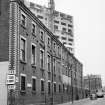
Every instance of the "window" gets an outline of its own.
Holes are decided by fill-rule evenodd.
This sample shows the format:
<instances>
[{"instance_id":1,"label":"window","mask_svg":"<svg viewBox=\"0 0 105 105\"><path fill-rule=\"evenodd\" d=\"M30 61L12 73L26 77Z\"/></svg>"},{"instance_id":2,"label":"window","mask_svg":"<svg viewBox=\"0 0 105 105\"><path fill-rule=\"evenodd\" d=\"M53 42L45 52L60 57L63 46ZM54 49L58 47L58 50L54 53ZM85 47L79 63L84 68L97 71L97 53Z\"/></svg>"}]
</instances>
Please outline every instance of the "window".
<instances>
[{"instance_id":1,"label":"window","mask_svg":"<svg viewBox=\"0 0 105 105\"><path fill-rule=\"evenodd\" d=\"M71 29L68 29L68 33L71 33Z\"/></svg>"},{"instance_id":2,"label":"window","mask_svg":"<svg viewBox=\"0 0 105 105\"><path fill-rule=\"evenodd\" d=\"M36 16L40 19L43 19L43 16L38 15Z\"/></svg>"},{"instance_id":3,"label":"window","mask_svg":"<svg viewBox=\"0 0 105 105\"><path fill-rule=\"evenodd\" d=\"M40 31L40 38L43 42L44 40L44 33L41 29Z\"/></svg>"},{"instance_id":4,"label":"window","mask_svg":"<svg viewBox=\"0 0 105 105\"><path fill-rule=\"evenodd\" d=\"M55 20L54 19L54 23L60 24L59 23L59 21Z\"/></svg>"},{"instance_id":5,"label":"window","mask_svg":"<svg viewBox=\"0 0 105 105\"><path fill-rule=\"evenodd\" d=\"M21 90L24 91L26 90L26 86L25 88L26 84L26 76L21 75Z\"/></svg>"},{"instance_id":6,"label":"window","mask_svg":"<svg viewBox=\"0 0 105 105\"><path fill-rule=\"evenodd\" d=\"M62 28L62 31L65 32L66 32L66 28Z\"/></svg>"},{"instance_id":7,"label":"window","mask_svg":"<svg viewBox=\"0 0 105 105\"><path fill-rule=\"evenodd\" d=\"M68 41L72 41L74 40L69 38Z\"/></svg>"},{"instance_id":8,"label":"window","mask_svg":"<svg viewBox=\"0 0 105 105\"><path fill-rule=\"evenodd\" d=\"M68 24L68 27L72 27L72 25Z\"/></svg>"},{"instance_id":9,"label":"window","mask_svg":"<svg viewBox=\"0 0 105 105\"><path fill-rule=\"evenodd\" d=\"M72 45L70 42L69 45Z\"/></svg>"},{"instance_id":10,"label":"window","mask_svg":"<svg viewBox=\"0 0 105 105\"><path fill-rule=\"evenodd\" d=\"M41 92L44 92L44 80L41 80Z\"/></svg>"},{"instance_id":11,"label":"window","mask_svg":"<svg viewBox=\"0 0 105 105\"><path fill-rule=\"evenodd\" d=\"M26 16L23 12L21 15L21 23L25 28L26 26Z\"/></svg>"},{"instance_id":12,"label":"window","mask_svg":"<svg viewBox=\"0 0 105 105\"><path fill-rule=\"evenodd\" d=\"M54 16L58 17L59 16L59 12L58 11L54 11Z\"/></svg>"},{"instance_id":13,"label":"window","mask_svg":"<svg viewBox=\"0 0 105 105\"><path fill-rule=\"evenodd\" d=\"M56 45L54 41L53 45L54 51L56 49Z\"/></svg>"},{"instance_id":14,"label":"window","mask_svg":"<svg viewBox=\"0 0 105 105\"><path fill-rule=\"evenodd\" d=\"M50 64L51 60L50 59L50 55L47 56L47 61L48 71L50 71Z\"/></svg>"},{"instance_id":15,"label":"window","mask_svg":"<svg viewBox=\"0 0 105 105\"><path fill-rule=\"evenodd\" d=\"M32 34L35 34L35 25L36 24L32 23Z\"/></svg>"},{"instance_id":16,"label":"window","mask_svg":"<svg viewBox=\"0 0 105 105\"><path fill-rule=\"evenodd\" d=\"M50 46L50 38L48 36L48 46Z\"/></svg>"},{"instance_id":17,"label":"window","mask_svg":"<svg viewBox=\"0 0 105 105\"><path fill-rule=\"evenodd\" d=\"M30 8L34 8L35 6L35 4L31 2L30 3Z\"/></svg>"},{"instance_id":18,"label":"window","mask_svg":"<svg viewBox=\"0 0 105 105\"><path fill-rule=\"evenodd\" d=\"M54 58L53 61L53 70L55 74L56 68L56 66L55 68L56 64L56 62Z\"/></svg>"},{"instance_id":19,"label":"window","mask_svg":"<svg viewBox=\"0 0 105 105\"><path fill-rule=\"evenodd\" d=\"M21 36L20 43L20 59L23 61L27 60L25 59L26 57L25 58L26 54L26 39L22 37Z\"/></svg>"},{"instance_id":20,"label":"window","mask_svg":"<svg viewBox=\"0 0 105 105\"><path fill-rule=\"evenodd\" d=\"M60 37L58 36L54 36L58 39Z\"/></svg>"},{"instance_id":21,"label":"window","mask_svg":"<svg viewBox=\"0 0 105 105\"><path fill-rule=\"evenodd\" d=\"M44 51L42 50L40 50L40 67L43 68L44 68Z\"/></svg>"},{"instance_id":22,"label":"window","mask_svg":"<svg viewBox=\"0 0 105 105\"><path fill-rule=\"evenodd\" d=\"M70 36L73 36L72 30L70 29L68 29L68 32Z\"/></svg>"},{"instance_id":23,"label":"window","mask_svg":"<svg viewBox=\"0 0 105 105\"><path fill-rule=\"evenodd\" d=\"M61 13L60 14L61 17L65 17L65 14Z\"/></svg>"},{"instance_id":24,"label":"window","mask_svg":"<svg viewBox=\"0 0 105 105\"><path fill-rule=\"evenodd\" d=\"M32 61L32 65L33 63L35 66L36 62L36 47L33 43L32 48L32 56L31 54L32 58L31 56Z\"/></svg>"},{"instance_id":25,"label":"window","mask_svg":"<svg viewBox=\"0 0 105 105\"><path fill-rule=\"evenodd\" d=\"M32 77L32 91L36 91L36 78L34 77Z\"/></svg>"},{"instance_id":26,"label":"window","mask_svg":"<svg viewBox=\"0 0 105 105\"><path fill-rule=\"evenodd\" d=\"M54 25L54 29L57 30L58 30L58 26L56 25Z\"/></svg>"},{"instance_id":27,"label":"window","mask_svg":"<svg viewBox=\"0 0 105 105\"><path fill-rule=\"evenodd\" d=\"M58 57L60 54L60 47L58 45Z\"/></svg>"},{"instance_id":28,"label":"window","mask_svg":"<svg viewBox=\"0 0 105 105\"><path fill-rule=\"evenodd\" d=\"M61 25L67 26L66 25L66 23L62 22L61 21Z\"/></svg>"},{"instance_id":29,"label":"window","mask_svg":"<svg viewBox=\"0 0 105 105\"><path fill-rule=\"evenodd\" d=\"M64 46L66 43L67 42L63 42Z\"/></svg>"},{"instance_id":30,"label":"window","mask_svg":"<svg viewBox=\"0 0 105 105\"><path fill-rule=\"evenodd\" d=\"M59 83L59 94L61 91L61 85Z\"/></svg>"},{"instance_id":31,"label":"window","mask_svg":"<svg viewBox=\"0 0 105 105\"><path fill-rule=\"evenodd\" d=\"M51 84L52 83L48 82L48 94L52 93L51 92Z\"/></svg>"},{"instance_id":32,"label":"window","mask_svg":"<svg viewBox=\"0 0 105 105\"><path fill-rule=\"evenodd\" d=\"M66 40L66 37L62 37L62 40Z\"/></svg>"},{"instance_id":33,"label":"window","mask_svg":"<svg viewBox=\"0 0 105 105\"><path fill-rule=\"evenodd\" d=\"M63 83L63 92L65 92L65 87Z\"/></svg>"},{"instance_id":34,"label":"window","mask_svg":"<svg viewBox=\"0 0 105 105\"><path fill-rule=\"evenodd\" d=\"M54 93L56 93L56 83L54 83Z\"/></svg>"}]
</instances>

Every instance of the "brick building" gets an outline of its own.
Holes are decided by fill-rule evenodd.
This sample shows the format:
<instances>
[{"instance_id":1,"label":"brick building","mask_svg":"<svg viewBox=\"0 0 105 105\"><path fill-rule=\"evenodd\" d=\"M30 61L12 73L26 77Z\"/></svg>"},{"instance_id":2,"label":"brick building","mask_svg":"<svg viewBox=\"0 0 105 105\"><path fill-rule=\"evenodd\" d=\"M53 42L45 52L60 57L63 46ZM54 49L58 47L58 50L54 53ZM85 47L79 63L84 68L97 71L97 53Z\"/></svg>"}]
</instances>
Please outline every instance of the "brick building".
<instances>
[{"instance_id":1,"label":"brick building","mask_svg":"<svg viewBox=\"0 0 105 105\"><path fill-rule=\"evenodd\" d=\"M49 105L52 103L61 103L69 101L72 99L77 99L78 94L78 98L82 98L82 90L81 92L82 86L82 65L65 47L49 30L20 0L0 0L0 50L0 77L1 75L0 84L0 96L0 105L36 105L45 104ZM2 95L1 93L2 91L3 93Z\"/></svg>"},{"instance_id":2,"label":"brick building","mask_svg":"<svg viewBox=\"0 0 105 105\"><path fill-rule=\"evenodd\" d=\"M84 88L90 92L91 93L92 92L96 92L96 91L101 89L102 87L102 80L100 75L86 75L88 76L84 76Z\"/></svg>"}]
</instances>

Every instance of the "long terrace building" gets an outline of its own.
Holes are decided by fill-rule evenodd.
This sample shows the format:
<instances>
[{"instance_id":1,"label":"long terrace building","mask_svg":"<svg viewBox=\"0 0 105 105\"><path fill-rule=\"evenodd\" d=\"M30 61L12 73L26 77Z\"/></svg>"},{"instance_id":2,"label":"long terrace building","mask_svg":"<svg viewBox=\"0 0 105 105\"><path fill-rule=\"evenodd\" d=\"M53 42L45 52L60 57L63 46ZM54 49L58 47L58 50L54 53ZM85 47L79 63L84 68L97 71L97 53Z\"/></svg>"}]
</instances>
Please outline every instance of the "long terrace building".
<instances>
[{"instance_id":1,"label":"long terrace building","mask_svg":"<svg viewBox=\"0 0 105 105\"><path fill-rule=\"evenodd\" d=\"M42 104L51 105L54 103L61 103L73 100L79 98L77 99L82 98L82 77L83 79L82 63L76 59L74 55L70 53L67 49L54 35L32 12L27 8L21 0L0 0L0 55L0 105L40 105Z\"/></svg>"}]
</instances>

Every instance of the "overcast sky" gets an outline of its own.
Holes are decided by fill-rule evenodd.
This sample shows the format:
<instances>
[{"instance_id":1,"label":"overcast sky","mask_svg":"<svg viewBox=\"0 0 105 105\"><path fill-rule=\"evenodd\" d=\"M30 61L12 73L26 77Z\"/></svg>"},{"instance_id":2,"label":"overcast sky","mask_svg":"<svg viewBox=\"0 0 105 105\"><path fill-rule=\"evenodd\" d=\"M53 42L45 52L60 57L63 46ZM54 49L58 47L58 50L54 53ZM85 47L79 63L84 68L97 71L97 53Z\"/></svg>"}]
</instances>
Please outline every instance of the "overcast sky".
<instances>
[{"instance_id":1,"label":"overcast sky","mask_svg":"<svg viewBox=\"0 0 105 105\"><path fill-rule=\"evenodd\" d=\"M100 74L102 77L103 83L105 86L105 0L55 0L55 6L56 10L72 15L74 18L74 27L75 45L75 55L83 64L83 69L84 75L89 74ZM31 0L29 1L33 1L36 3L43 5L47 5L48 0Z\"/></svg>"}]
</instances>

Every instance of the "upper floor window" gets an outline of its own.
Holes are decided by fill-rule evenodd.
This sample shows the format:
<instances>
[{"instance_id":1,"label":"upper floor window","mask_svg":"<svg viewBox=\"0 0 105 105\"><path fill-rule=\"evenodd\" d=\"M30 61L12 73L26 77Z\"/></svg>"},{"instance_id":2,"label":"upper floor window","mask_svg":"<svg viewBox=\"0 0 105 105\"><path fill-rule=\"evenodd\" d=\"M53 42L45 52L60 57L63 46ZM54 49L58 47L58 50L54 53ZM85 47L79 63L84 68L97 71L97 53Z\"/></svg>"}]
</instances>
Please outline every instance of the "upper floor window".
<instances>
[{"instance_id":1,"label":"upper floor window","mask_svg":"<svg viewBox=\"0 0 105 105\"><path fill-rule=\"evenodd\" d=\"M68 29L68 33L71 33L71 29Z\"/></svg>"},{"instance_id":2,"label":"upper floor window","mask_svg":"<svg viewBox=\"0 0 105 105\"><path fill-rule=\"evenodd\" d=\"M47 66L49 72L50 70L50 65L51 59L49 54L47 57Z\"/></svg>"},{"instance_id":3,"label":"upper floor window","mask_svg":"<svg viewBox=\"0 0 105 105\"><path fill-rule=\"evenodd\" d=\"M56 68L56 62L54 57L53 62L53 71L55 74Z\"/></svg>"},{"instance_id":4,"label":"upper floor window","mask_svg":"<svg viewBox=\"0 0 105 105\"><path fill-rule=\"evenodd\" d=\"M68 24L68 27L72 27L72 25Z\"/></svg>"},{"instance_id":5,"label":"upper floor window","mask_svg":"<svg viewBox=\"0 0 105 105\"><path fill-rule=\"evenodd\" d=\"M51 84L52 83L48 82L48 94L52 93L51 92Z\"/></svg>"},{"instance_id":6,"label":"upper floor window","mask_svg":"<svg viewBox=\"0 0 105 105\"><path fill-rule=\"evenodd\" d=\"M35 23L32 23L32 34L35 34L36 28Z\"/></svg>"},{"instance_id":7,"label":"upper floor window","mask_svg":"<svg viewBox=\"0 0 105 105\"><path fill-rule=\"evenodd\" d=\"M44 51L42 50L40 50L40 67L43 68L44 68Z\"/></svg>"},{"instance_id":8,"label":"upper floor window","mask_svg":"<svg viewBox=\"0 0 105 105\"><path fill-rule=\"evenodd\" d=\"M56 93L56 83L54 83L54 93Z\"/></svg>"},{"instance_id":9,"label":"upper floor window","mask_svg":"<svg viewBox=\"0 0 105 105\"><path fill-rule=\"evenodd\" d=\"M25 13L22 12L21 17L21 23L25 28L26 26L26 17Z\"/></svg>"},{"instance_id":10,"label":"upper floor window","mask_svg":"<svg viewBox=\"0 0 105 105\"><path fill-rule=\"evenodd\" d=\"M40 30L40 38L43 42L44 40L44 31L42 30Z\"/></svg>"},{"instance_id":11,"label":"upper floor window","mask_svg":"<svg viewBox=\"0 0 105 105\"><path fill-rule=\"evenodd\" d=\"M67 40L72 42L74 40L69 38L69 39Z\"/></svg>"},{"instance_id":12,"label":"upper floor window","mask_svg":"<svg viewBox=\"0 0 105 105\"><path fill-rule=\"evenodd\" d=\"M53 46L54 50L56 50L56 43L54 41Z\"/></svg>"},{"instance_id":13,"label":"upper floor window","mask_svg":"<svg viewBox=\"0 0 105 105\"><path fill-rule=\"evenodd\" d=\"M62 31L65 32L66 32L66 28L62 28Z\"/></svg>"},{"instance_id":14,"label":"upper floor window","mask_svg":"<svg viewBox=\"0 0 105 105\"><path fill-rule=\"evenodd\" d=\"M21 75L21 80L20 78L21 82L21 86L20 87L22 91L25 91L26 89L26 75Z\"/></svg>"},{"instance_id":15,"label":"upper floor window","mask_svg":"<svg viewBox=\"0 0 105 105\"><path fill-rule=\"evenodd\" d=\"M61 25L67 26L66 25L66 23L62 22L61 21Z\"/></svg>"},{"instance_id":16,"label":"upper floor window","mask_svg":"<svg viewBox=\"0 0 105 105\"><path fill-rule=\"evenodd\" d=\"M62 37L62 40L66 40L66 37Z\"/></svg>"},{"instance_id":17,"label":"upper floor window","mask_svg":"<svg viewBox=\"0 0 105 105\"><path fill-rule=\"evenodd\" d=\"M36 91L36 77L32 77L32 91Z\"/></svg>"},{"instance_id":18,"label":"upper floor window","mask_svg":"<svg viewBox=\"0 0 105 105\"><path fill-rule=\"evenodd\" d=\"M54 23L58 23L59 25L59 21L55 20L54 19Z\"/></svg>"},{"instance_id":19,"label":"upper floor window","mask_svg":"<svg viewBox=\"0 0 105 105\"><path fill-rule=\"evenodd\" d=\"M41 92L44 92L44 80L41 80Z\"/></svg>"},{"instance_id":20,"label":"upper floor window","mask_svg":"<svg viewBox=\"0 0 105 105\"><path fill-rule=\"evenodd\" d=\"M23 37L21 37L20 42L20 59L23 61L27 60L26 59L26 39Z\"/></svg>"},{"instance_id":21,"label":"upper floor window","mask_svg":"<svg viewBox=\"0 0 105 105\"><path fill-rule=\"evenodd\" d=\"M60 56L61 55L60 48L58 45L58 55Z\"/></svg>"},{"instance_id":22,"label":"upper floor window","mask_svg":"<svg viewBox=\"0 0 105 105\"><path fill-rule=\"evenodd\" d=\"M65 85L63 83L63 92L65 92Z\"/></svg>"},{"instance_id":23,"label":"upper floor window","mask_svg":"<svg viewBox=\"0 0 105 105\"><path fill-rule=\"evenodd\" d=\"M48 46L50 46L51 42L50 38L48 36Z\"/></svg>"},{"instance_id":24,"label":"upper floor window","mask_svg":"<svg viewBox=\"0 0 105 105\"><path fill-rule=\"evenodd\" d=\"M66 43L67 42L63 42L64 46Z\"/></svg>"},{"instance_id":25,"label":"upper floor window","mask_svg":"<svg viewBox=\"0 0 105 105\"><path fill-rule=\"evenodd\" d=\"M57 30L58 30L58 26L56 25L54 25L54 29Z\"/></svg>"},{"instance_id":26,"label":"upper floor window","mask_svg":"<svg viewBox=\"0 0 105 105\"><path fill-rule=\"evenodd\" d=\"M62 17L65 17L65 14L64 13L60 13L61 18Z\"/></svg>"},{"instance_id":27,"label":"upper floor window","mask_svg":"<svg viewBox=\"0 0 105 105\"><path fill-rule=\"evenodd\" d=\"M61 85L59 83L59 94L61 91Z\"/></svg>"},{"instance_id":28,"label":"upper floor window","mask_svg":"<svg viewBox=\"0 0 105 105\"><path fill-rule=\"evenodd\" d=\"M43 16L38 15L36 16L40 19L43 19Z\"/></svg>"},{"instance_id":29,"label":"upper floor window","mask_svg":"<svg viewBox=\"0 0 105 105\"><path fill-rule=\"evenodd\" d=\"M31 63L35 65L36 63L36 45L32 44L32 47L31 52L32 50L31 58L32 62Z\"/></svg>"}]
</instances>

